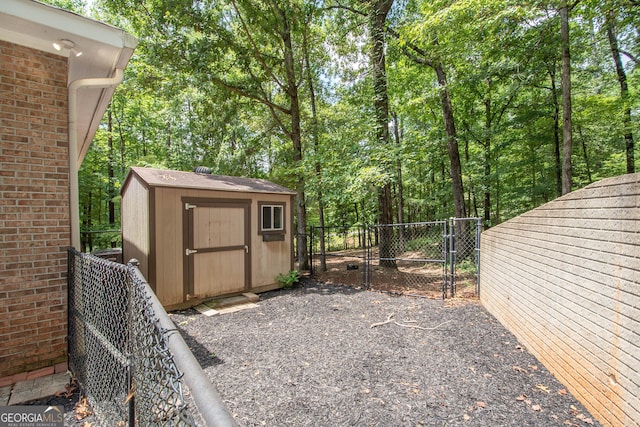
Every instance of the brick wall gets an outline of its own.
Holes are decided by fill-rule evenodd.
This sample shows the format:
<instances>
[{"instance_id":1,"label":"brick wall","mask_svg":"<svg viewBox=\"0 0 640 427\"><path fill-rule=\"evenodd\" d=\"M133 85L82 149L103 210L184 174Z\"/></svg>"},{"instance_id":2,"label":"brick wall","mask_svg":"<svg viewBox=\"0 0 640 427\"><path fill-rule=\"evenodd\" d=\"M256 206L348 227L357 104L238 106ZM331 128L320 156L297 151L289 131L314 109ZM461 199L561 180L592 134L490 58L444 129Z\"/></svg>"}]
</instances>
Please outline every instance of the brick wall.
<instances>
[{"instance_id":1,"label":"brick wall","mask_svg":"<svg viewBox=\"0 0 640 427\"><path fill-rule=\"evenodd\" d=\"M0 344L0 377L44 367L66 360L67 317L66 312L66 249L70 244L68 162L67 62L64 58L0 41Z\"/></svg>"},{"instance_id":2,"label":"brick wall","mask_svg":"<svg viewBox=\"0 0 640 427\"><path fill-rule=\"evenodd\" d=\"M605 426L636 426L640 421L640 173L604 180L569 194L484 232L481 245L481 300L484 306L512 332Z\"/></svg>"}]
</instances>

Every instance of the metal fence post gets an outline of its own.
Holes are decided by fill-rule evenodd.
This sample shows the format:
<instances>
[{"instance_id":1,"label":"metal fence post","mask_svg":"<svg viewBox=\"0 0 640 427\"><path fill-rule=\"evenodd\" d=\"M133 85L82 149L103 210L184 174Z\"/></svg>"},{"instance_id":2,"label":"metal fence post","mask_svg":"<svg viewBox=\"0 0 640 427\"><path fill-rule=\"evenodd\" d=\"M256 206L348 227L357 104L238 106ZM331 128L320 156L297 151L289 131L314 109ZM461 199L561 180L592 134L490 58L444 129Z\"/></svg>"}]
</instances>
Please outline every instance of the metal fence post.
<instances>
[{"instance_id":1,"label":"metal fence post","mask_svg":"<svg viewBox=\"0 0 640 427\"><path fill-rule=\"evenodd\" d=\"M129 427L135 427L136 424L135 419L135 392L133 388L134 384L133 377L133 364L131 354L128 358L127 377L127 383L128 393L127 397L128 403L128 423Z\"/></svg>"},{"instance_id":2,"label":"metal fence post","mask_svg":"<svg viewBox=\"0 0 640 427\"><path fill-rule=\"evenodd\" d=\"M314 244L313 246L314 240L314 226L310 226L310 231L309 236L310 234L309 243L309 259L310 267L309 265L310 276L313 277L314 273L314 259L313 252Z\"/></svg>"},{"instance_id":3,"label":"metal fence post","mask_svg":"<svg viewBox=\"0 0 640 427\"><path fill-rule=\"evenodd\" d=\"M445 299L448 285L448 263L449 255L448 257L449 250L449 246L448 221L443 221L442 232L442 252L441 254L443 262L442 277L442 287L441 285L442 298Z\"/></svg>"},{"instance_id":4,"label":"metal fence post","mask_svg":"<svg viewBox=\"0 0 640 427\"><path fill-rule=\"evenodd\" d=\"M363 261L363 273L362 279L363 283L362 284L365 289L368 287L367 278L368 274L369 262L369 258L367 250L367 229L365 224L362 224L362 239Z\"/></svg>"},{"instance_id":5,"label":"metal fence post","mask_svg":"<svg viewBox=\"0 0 640 427\"><path fill-rule=\"evenodd\" d=\"M449 243L450 257L449 261L450 265L449 291L449 297L454 297L455 293L455 273L456 251L456 244L457 244L455 236L456 230L455 222L455 218L450 218L449 237Z\"/></svg>"},{"instance_id":6,"label":"metal fence post","mask_svg":"<svg viewBox=\"0 0 640 427\"><path fill-rule=\"evenodd\" d=\"M126 402L128 406L128 427L136 427L135 403L134 376L134 360L133 351L134 347L133 343L135 338L133 329L134 325L133 313L134 305L133 284L129 275L128 274L127 297L127 304L126 308L127 312L126 316L128 325L127 330L128 334L127 345L127 375L126 379L127 383L127 398ZM129 261L129 265L138 268L140 263L136 258Z\"/></svg>"},{"instance_id":7,"label":"metal fence post","mask_svg":"<svg viewBox=\"0 0 640 427\"><path fill-rule=\"evenodd\" d=\"M476 226L476 269L477 273L476 284L476 293L479 299L480 295L480 267L481 245L480 247L481 242L482 222L482 218L478 218Z\"/></svg>"}]
</instances>

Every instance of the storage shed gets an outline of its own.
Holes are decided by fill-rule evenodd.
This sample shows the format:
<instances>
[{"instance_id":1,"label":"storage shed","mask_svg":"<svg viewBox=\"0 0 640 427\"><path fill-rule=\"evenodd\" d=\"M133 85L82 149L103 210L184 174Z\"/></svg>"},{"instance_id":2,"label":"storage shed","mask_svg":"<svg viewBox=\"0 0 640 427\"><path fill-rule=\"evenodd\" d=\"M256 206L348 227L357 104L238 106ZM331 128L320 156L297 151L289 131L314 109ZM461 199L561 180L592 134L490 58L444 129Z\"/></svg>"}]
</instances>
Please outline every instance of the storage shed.
<instances>
[{"instance_id":1,"label":"storage shed","mask_svg":"<svg viewBox=\"0 0 640 427\"><path fill-rule=\"evenodd\" d=\"M125 261L135 258L140 261L140 269L164 306L169 309L191 306L212 297L270 290L279 287L275 280L277 275L293 270L293 199L295 192L266 180L157 169L132 167L122 187L122 215L123 257ZM200 172L207 168L195 168Z\"/></svg>"}]
</instances>

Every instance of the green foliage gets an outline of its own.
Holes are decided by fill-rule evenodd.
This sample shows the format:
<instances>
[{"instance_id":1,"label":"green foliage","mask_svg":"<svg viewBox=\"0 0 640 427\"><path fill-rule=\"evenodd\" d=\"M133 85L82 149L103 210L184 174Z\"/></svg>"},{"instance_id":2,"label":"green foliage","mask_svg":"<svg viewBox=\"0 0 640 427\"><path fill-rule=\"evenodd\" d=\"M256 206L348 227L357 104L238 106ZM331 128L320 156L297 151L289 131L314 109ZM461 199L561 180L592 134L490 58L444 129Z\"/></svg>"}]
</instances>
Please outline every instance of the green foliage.
<instances>
[{"instance_id":1,"label":"green foliage","mask_svg":"<svg viewBox=\"0 0 640 427\"><path fill-rule=\"evenodd\" d=\"M319 205L322 201L326 225L349 225L378 222L378 188L389 183L397 210L400 184L403 190L404 222L444 219L453 214L451 175L442 112L441 89L432 68L416 61L410 47L419 47L432 60L440 60L446 69L460 151L465 200L470 216L486 216L493 225L557 197L556 138L562 139L559 35L557 12L550 3L498 1L409 0L395 3L388 20L386 68L390 108L398 117L400 144L376 145L366 14L363 1L346 0L341 7L319 8L317 1L289 0L285 2L210 0L93 0L91 12L95 18L124 28L141 40L112 101L112 133L101 125L80 172L83 231L119 227L119 189L131 164L188 170L197 165L211 166L213 173L266 178L294 189L304 183L309 224L319 223ZM574 137L574 189L625 172L623 104L604 25L605 12L614 11L617 38L625 59L634 138L638 138L639 87L637 10L627 1L580 1L572 11L571 30ZM300 109L301 160L296 160L292 142L291 87L287 85L283 36L288 28L295 57L292 70ZM87 8L82 0L49 0L55 4L81 12ZM116 222L108 222L109 202L115 204ZM312 81L315 95L315 124L308 78ZM398 184L397 165L402 171L402 182ZM113 165L114 176L110 179L107 165Z\"/></svg>"},{"instance_id":2,"label":"green foliage","mask_svg":"<svg viewBox=\"0 0 640 427\"><path fill-rule=\"evenodd\" d=\"M420 251L426 254L431 254L438 253L438 250L433 250L439 248L442 244L442 236L425 236L417 238L410 239L405 242L404 247L406 251Z\"/></svg>"},{"instance_id":3,"label":"green foliage","mask_svg":"<svg viewBox=\"0 0 640 427\"><path fill-rule=\"evenodd\" d=\"M277 275L275 279L277 283L281 285L284 289L289 289L299 282L300 276L300 272L296 270L292 270L287 273L281 273Z\"/></svg>"},{"instance_id":4,"label":"green foliage","mask_svg":"<svg viewBox=\"0 0 640 427\"><path fill-rule=\"evenodd\" d=\"M457 272L464 273L477 273L477 266L475 262L471 260L467 259L466 259L462 261L458 263L457 262L455 267Z\"/></svg>"}]
</instances>

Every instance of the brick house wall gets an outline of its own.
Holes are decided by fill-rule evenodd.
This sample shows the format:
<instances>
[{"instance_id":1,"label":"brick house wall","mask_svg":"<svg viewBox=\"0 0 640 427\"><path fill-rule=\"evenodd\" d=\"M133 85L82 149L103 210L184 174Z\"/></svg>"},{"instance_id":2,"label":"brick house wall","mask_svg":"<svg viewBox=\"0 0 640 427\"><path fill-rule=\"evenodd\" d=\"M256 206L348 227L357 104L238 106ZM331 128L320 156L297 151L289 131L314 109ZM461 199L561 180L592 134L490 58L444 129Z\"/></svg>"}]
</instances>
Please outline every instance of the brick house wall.
<instances>
[{"instance_id":1,"label":"brick house wall","mask_svg":"<svg viewBox=\"0 0 640 427\"><path fill-rule=\"evenodd\" d=\"M637 426L640 419L640 174L630 174L597 182L487 230L482 234L481 251L480 301L497 319L517 336L519 341L547 367L605 426Z\"/></svg>"},{"instance_id":2,"label":"brick house wall","mask_svg":"<svg viewBox=\"0 0 640 427\"><path fill-rule=\"evenodd\" d=\"M66 360L67 312L67 257L66 248L70 246L69 195L67 58L0 41L0 344L0 378L10 375L52 365Z\"/></svg>"}]
</instances>

